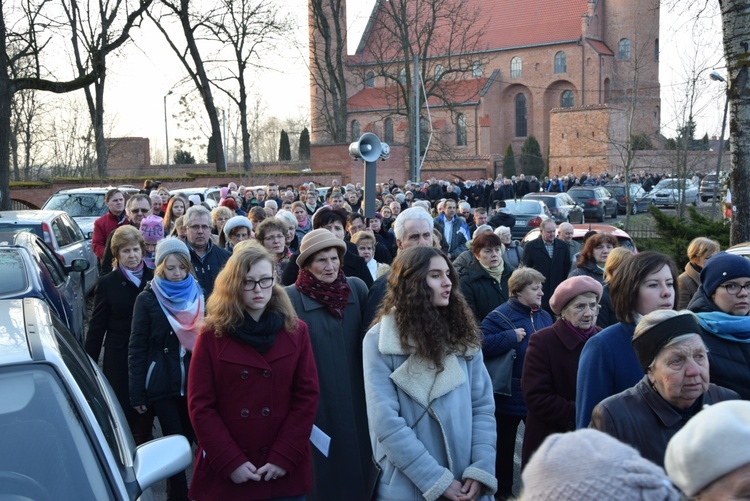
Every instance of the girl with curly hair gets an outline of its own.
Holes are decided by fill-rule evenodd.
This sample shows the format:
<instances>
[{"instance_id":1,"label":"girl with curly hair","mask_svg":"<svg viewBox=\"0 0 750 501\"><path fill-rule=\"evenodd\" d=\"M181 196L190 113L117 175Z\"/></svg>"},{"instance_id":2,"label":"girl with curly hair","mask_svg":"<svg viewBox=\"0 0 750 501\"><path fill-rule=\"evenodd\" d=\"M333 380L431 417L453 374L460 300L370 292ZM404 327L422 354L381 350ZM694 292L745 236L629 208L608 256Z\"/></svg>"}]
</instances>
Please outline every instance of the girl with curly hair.
<instances>
[{"instance_id":1,"label":"girl with curly hair","mask_svg":"<svg viewBox=\"0 0 750 501\"><path fill-rule=\"evenodd\" d=\"M382 471L377 487L377 499L409 499L492 500L497 488L495 473L496 436L492 383L483 363L480 334L472 312L458 289L458 276L450 261L441 250L429 247L414 247L399 252L392 265L388 280L388 289L381 308L378 321L366 335L363 346L365 388L370 434L374 457Z\"/></svg>"},{"instance_id":2,"label":"girl with curly hair","mask_svg":"<svg viewBox=\"0 0 750 501\"><path fill-rule=\"evenodd\" d=\"M188 495L194 500L220 500L229 499L262 500L280 499L302 501L311 487L311 458L309 439L316 413L319 391L317 374L306 324L299 320L287 294L277 283L274 258L259 245L245 242L238 245L217 278L214 290L207 303L205 321L195 345L188 378L188 409L198 443L195 468Z\"/></svg>"}]
</instances>

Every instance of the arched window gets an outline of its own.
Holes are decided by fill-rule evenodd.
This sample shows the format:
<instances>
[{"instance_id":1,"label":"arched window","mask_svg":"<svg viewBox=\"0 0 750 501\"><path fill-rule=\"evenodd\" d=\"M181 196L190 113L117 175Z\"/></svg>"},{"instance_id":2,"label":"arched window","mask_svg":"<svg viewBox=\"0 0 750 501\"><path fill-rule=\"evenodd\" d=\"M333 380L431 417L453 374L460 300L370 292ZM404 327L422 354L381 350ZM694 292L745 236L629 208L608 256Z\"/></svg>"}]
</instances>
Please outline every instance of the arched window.
<instances>
[{"instance_id":1,"label":"arched window","mask_svg":"<svg viewBox=\"0 0 750 501\"><path fill-rule=\"evenodd\" d=\"M609 78L605 78L604 83L604 103L609 103L610 99L610 80Z\"/></svg>"},{"instance_id":2,"label":"arched window","mask_svg":"<svg viewBox=\"0 0 750 501\"><path fill-rule=\"evenodd\" d=\"M516 113L515 128L515 137L527 137L527 101L525 95L522 93L518 93L515 98L515 109Z\"/></svg>"},{"instance_id":3,"label":"arched window","mask_svg":"<svg viewBox=\"0 0 750 501\"><path fill-rule=\"evenodd\" d=\"M420 117L420 154L424 154L426 150L429 139L429 133L430 126L428 121L425 117Z\"/></svg>"},{"instance_id":4,"label":"arched window","mask_svg":"<svg viewBox=\"0 0 750 501\"><path fill-rule=\"evenodd\" d=\"M384 142L390 144L394 142L394 133L393 122L391 118L386 118L384 122Z\"/></svg>"},{"instance_id":5,"label":"arched window","mask_svg":"<svg viewBox=\"0 0 750 501\"><path fill-rule=\"evenodd\" d=\"M361 134L360 133L360 124L358 120L352 120L351 125L351 140L356 142L359 138Z\"/></svg>"},{"instance_id":6,"label":"arched window","mask_svg":"<svg viewBox=\"0 0 750 501\"><path fill-rule=\"evenodd\" d=\"M511 78L521 78L522 74L522 61L520 57L512 57L511 62L510 74Z\"/></svg>"},{"instance_id":7,"label":"arched window","mask_svg":"<svg viewBox=\"0 0 750 501\"><path fill-rule=\"evenodd\" d=\"M467 146L466 121L466 116L463 114L459 114L457 118L457 124L456 128L457 138L457 146Z\"/></svg>"},{"instance_id":8,"label":"arched window","mask_svg":"<svg viewBox=\"0 0 750 501\"><path fill-rule=\"evenodd\" d=\"M444 66L440 64L439 64L435 66L434 71L434 79L435 81L439 81L441 80L444 73Z\"/></svg>"},{"instance_id":9,"label":"arched window","mask_svg":"<svg viewBox=\"0 0 750 501\"><path fill-rule=\"evenodd\" d=\"M560 51L555 54L554 59L554 73L558 74L567 72L567 68L566 55L564 51Z\"/></svg>"},{"instance_id":10,"label":"arched window","mask_svg":"<svg viewBox=\"0 0 750 501\"><path fill-rule=\"evenodd\" d=\"M654 42L654 60L658 62L659 60L659 40L657 37Z\"/></svg>"},{"instance_id":11,"label":"arched window","mask_svg":"<svg viewBox=\"0 0 750 501\"><path fill-rule=\"evenodd\" d=\"M619 41L618 48L618 59L623 60L630 60L630 55L631 48L630 39L624 38Z\"/></svg>"},{"instance_id":12,"label":"arched window","mask_svg":"<svg viewBox=\"0 0 750 501\"><path fill-rule=\"evenodd\" d=\"M474 61L472 64L472 77L477 78L479 78L483 76L483 67L482 63L478 61Z\"/></svg>"},{"instance_id":13,"label":"arched window","mask_svg":"<svg viewBox=\"0 0 750 501\"><path fill-rule=\"evenodd\" d=\"M403 68L399 71L399 81L401 84L405 84L406 82L406 70L407 69Z\"/></svg>"},{"instance_id":14,"label":"arched window","mask_svg":"<svg viewBox=\"0 0 750 501\"><path fill-rule=\"evenodd\" d=\"M368 87L374 87L375 85L375 76L374 72L370 71L368 71L366 75L365 86Z\"/></svg>"},{"instance_id":15,"label":"arched window","mask_svg":"<svg viewBox=\"0 0 750 501\"><path fill-rule=\"evenodd\" d=\"M564 90L561 95L561 107L565 108L574 107L574 95L573 91L569 90Z\"/></svg>"}]
</instances>

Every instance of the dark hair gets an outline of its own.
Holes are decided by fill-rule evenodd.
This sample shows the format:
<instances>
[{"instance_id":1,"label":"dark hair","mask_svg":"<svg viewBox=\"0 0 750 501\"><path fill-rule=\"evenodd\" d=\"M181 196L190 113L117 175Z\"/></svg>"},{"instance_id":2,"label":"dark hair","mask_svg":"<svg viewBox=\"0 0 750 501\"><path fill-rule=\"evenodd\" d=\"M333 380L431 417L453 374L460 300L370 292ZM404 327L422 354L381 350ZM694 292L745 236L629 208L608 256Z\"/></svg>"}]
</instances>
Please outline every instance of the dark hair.
<instances>
[{"instance_id":1,"label":"dark hair","mask_svg":"<svg viewBox=\"0 0 750 501\"><path fill-rule=\"evenodd\" d=\"M114 188L109 190L105 193L105 203L108 203L112 197L119 193L124 195L122 191L118 188Z\"/></svg>"},{"instance_id":2,"label":"dark hair","mask_svg":"<svg viewBox=\"0 0 750 501\"><path fill-rule=\"evenodd\" d=\"M641 284L649 274L655 273L662 269L665 265L669 267L672 277L676 299L678 291L678 272L675 264L671 257L655 251L646 251L637 254L623 264L615 275L610 285L610 299L617 318L619 322L633 323L635 319L634 315L639 295L638 291Z\"/></svg>"},{"instance_id":3,"label":"dark hair","mask_svg":"<svg viewBox=\"0 0 750 501\"><path fill-rule=\"evenodd\" d=\"M364 223L367 219L361 214L357 212L352 212L348 214L346 219L347 225L351 224L354 221L358 219L362 219Z\"/></svg>"},{"instance_id":4,"label":"dark hair","mask_svg":"<svg viewBox=\"0 0 750 501\"><path fill-rule=\"evenodd\" d=\"M317 210L313 216L312 224L314 229L322 228L338 221L344 229L346 227L347 217L347 213L344 209L325 206Z\"/></svg>"},{"instance_id":5,"label":"dark hair","mask_svg":"<svg viewBox=\"0 0 750 501\"><path fill-rule=\"evenodd\" d=\"M127 201L126 206L128 210L131 210L136 201L142 200L148 203L151 208L151 202L150 197L146 195L141 193L137 193L128 198Z\"/></svg>"},{"instance_id":6,"label":"dark hair","mask_svg":"<svg viewBox=\"0 0 750 501\"><path fill-rule=\"evenodd\" d=\"M248 214L248 219L252 222L254 227L268 217L263 207L256 206L251 208Z\"/></svg>"},{"instance_id":7,"label":"dark hair","mask_svg":"<svg viewBox=\"0 0 750 501\"><path fill-rule=\"evenodd\" d=\"M476 256L478 256L481 250L488 247L492 248L497 247L502 247L502 242L499 236L494 233L490 231L491 232L484 232L480 234L475 237L472 242L472 253Z\"/></svg>"},{"instance_id":8,"label":"dark hair","mask_svg":"<svg viewBox=\"0 0 750 501\"><path fill-rule=\"evenodd\" d=\"M443 369L444 358L450 354L464 355L470 348L477 348L481 346L479 331L472 312L458 287L458 275L450 260L441 250L431 247L417 246L400 251L392 264L388 279L388 288L376 321L380 321L381 316L393 313L400 341L403 347L430 361L439 370ZM432 304L432 296L433 292L426 283L432 257L441 257L448 265L450 279L453 285L448 306L439 308Z\"/></svg>"},{"instance_id":9,"label":"dark hair","mask_svg":"<svg viewBox=\"0 0 750 501\"><path fill-rule=\"evenodd\" d=\"M607 243L609 243L615 248L619 246L619 243L616 237L608 233L597 233L587 238L576 262L576 267L584 267L587 262L595 262L594 255L594 251L597 246Z\"/></svg>"}]
</instances>

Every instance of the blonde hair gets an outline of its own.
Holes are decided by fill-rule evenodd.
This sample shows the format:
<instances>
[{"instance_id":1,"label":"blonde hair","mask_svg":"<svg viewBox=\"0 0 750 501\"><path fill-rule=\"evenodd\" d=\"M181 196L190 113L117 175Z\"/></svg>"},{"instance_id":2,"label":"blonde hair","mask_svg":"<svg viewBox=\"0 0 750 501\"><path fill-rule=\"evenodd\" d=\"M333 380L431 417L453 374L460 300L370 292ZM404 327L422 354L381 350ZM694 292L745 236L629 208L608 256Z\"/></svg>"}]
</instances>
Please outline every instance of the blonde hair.
<instances>
[{"instance_id":1,"label":"blonde hair","mask_svg":"<svg viewBox=\"0 0 750 501\"><path fill-rule=\"evenodd\" d=\"M143 255L146 252L145 241L140 231L131 225L126 225L118 228L113 232L110 244L110 249L113 256L112 267L116 267L118 263L118 255L120 250L127 245L139 244Z\"/></svg>"},{"instance_id":2,"label":"blonde hair","mask_svg":"<svg viewBox=\"0 0 750 501\"><path fill-rule=\"evenodd\" d=\"M178 252L174 252L163 259L161 263L157 265L154 271L155 276L159 276L161 278L166 279L166 260L170 255L175 257L181 265L185 266L185 267L189 275L194 275L194 269L191 261L189 257L182 253Z\"/></svg>"},{"instance_id":3,"label":"blonde hair","mask_svg":"<svg viewBox=\"0 0 750 501\"><path fill-rule=\"evenodd\" d=\"M374 248L376 241L375 237L370 233L366 231L360 231L352 235L350 239L351 243L357 246L361 245L371 244Z\"/></svg>"},{"instance_id":4,"label":"blonde hair","mask_svg":"<svg viewBox=\"0 0 750 501\"><path fill-rule=\"evenodd\" d=\"M524 288L536 282L543 284L546 279L542 273L533 268L523 266L513 271L513 272L508 280L508 288L510 296L515 296L522 292Z\"/></svg>"},{"instance_id":5,"label":"blonde hair","mask_svg":"<svg viewBox=\"0 0 750 501\"><path fill-rule=\"evenodd\" d=\"M223 206L219 206L214 208L211 212L211 217L213 226L218 228L217 223L218 225L218 218L222 215L228 219L235 215L232 210L227 207Z\"/></svg>"},{"instance_id":6,"label":"blonde hair","mask_svg":"<svg viewBox=\"0 0 750 501\"><path fill-rule=\"evenodd\" d=\"M704 237L697 237L690 242L687 249L687 254L689 261L694 263L701 258L708 258L719 252L720 252L720 245L714 240Z\"/></svg>"},{"instance_id":7,"label":"blonde hair","mask_svg":"<svg viewBox=\"0 0 750 501\"><path fill-rule=\"evenodd\" d=\"M604 280L608 283L613 279L616 271L622 264L634 256L631 250L624 247L616 247L611 250L606 260L604 268Z\"/></svg>"},{"instance_id":8,"label":"blonde hair","mask_svg":"<svg viewBox=\"0 0 750 501\"><path fill-rule=\"evenodd\" d=\"M243 292L246 275L256 263L266 260L271 266L271 270L275 270L275 258L260 245L245 244L236 246L232 255L216 279L214 289L206 304L206 316L203 324L208 328L214 330L216 336L220 337L226 334L243 323L245 307L243 300ZM272 287L272 296L265 309L282 315L285 329L290 332L295 332L297 328L297 315L287 294L279 283L274 271L276 281Z\"/></svg>"}]
</instances>

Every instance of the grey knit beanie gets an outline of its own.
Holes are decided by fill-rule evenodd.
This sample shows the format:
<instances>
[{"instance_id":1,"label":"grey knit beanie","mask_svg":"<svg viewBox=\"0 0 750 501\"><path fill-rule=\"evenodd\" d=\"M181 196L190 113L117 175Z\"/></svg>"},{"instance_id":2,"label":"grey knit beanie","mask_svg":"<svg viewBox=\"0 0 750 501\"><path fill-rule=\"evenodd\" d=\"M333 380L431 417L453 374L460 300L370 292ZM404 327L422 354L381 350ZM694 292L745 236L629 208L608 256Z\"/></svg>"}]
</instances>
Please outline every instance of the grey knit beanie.
<instances>
[{"instance_id":1,"label":"grey knit beanie","mask_svg":"<svg viewBox=\"0 0 750 501\"><path fill-rule=\"evenodd\" d=\"M161 240L157 245L155 255L155 265L157 266L162 263L165 258L170 254L175 253L182 253L190 259L189 251L185 243L178 238L172 237Z\"/></svg>"},{"instance_id":2,"label":"grey knit beanie","mask_svg":"<svg viewBox=\"0 0 750 501\"><path fill-rule=\"evenodd\" d=\"M550 435L531 458L522 475L524 486L522 500L557 501L596 501L607 500L628 501L632 500L655 501L680 501L680 493L670 482L662 468L645 459L633 448L600 431L589 429L582 429L574 432Z\"/></svg>"}]
</instances>

